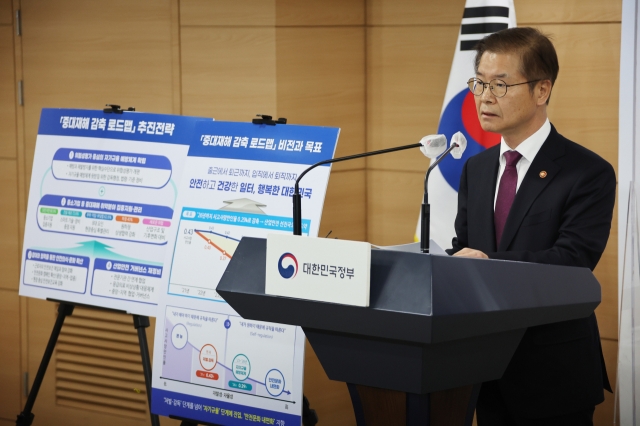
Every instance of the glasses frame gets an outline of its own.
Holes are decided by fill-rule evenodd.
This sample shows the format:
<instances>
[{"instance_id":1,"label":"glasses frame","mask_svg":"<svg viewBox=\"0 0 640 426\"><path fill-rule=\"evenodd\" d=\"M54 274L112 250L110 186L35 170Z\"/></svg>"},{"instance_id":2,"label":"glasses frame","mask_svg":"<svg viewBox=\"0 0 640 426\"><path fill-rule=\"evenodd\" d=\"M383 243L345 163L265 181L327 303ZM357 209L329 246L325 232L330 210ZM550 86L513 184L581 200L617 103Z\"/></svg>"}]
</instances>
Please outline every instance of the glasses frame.
<instances>
[{"instance_id":1,"label":"glasses frame","mask_svg":"<svg viewBox=\"0 0 640 426\"><path fill-rule=\"evenodd\" d=\"M509 87L511 87L531 83L540 81L543 79L539 79L510 85L503 81L505 80L497 79L493 79L489 82L484 82L480 79L475 77L471 77L467 82L467 86L471 92L475 96L482 96L487 86L489 86L490 93L497 98L501 98L506 96ZM504 83L505 89L505 93L500 96L496 95L490 85L495 81ZM480 94L476 94L471 90L470 83L473 81L475 81L482 85L482 91Z\"/></svg>"}]
</instances>

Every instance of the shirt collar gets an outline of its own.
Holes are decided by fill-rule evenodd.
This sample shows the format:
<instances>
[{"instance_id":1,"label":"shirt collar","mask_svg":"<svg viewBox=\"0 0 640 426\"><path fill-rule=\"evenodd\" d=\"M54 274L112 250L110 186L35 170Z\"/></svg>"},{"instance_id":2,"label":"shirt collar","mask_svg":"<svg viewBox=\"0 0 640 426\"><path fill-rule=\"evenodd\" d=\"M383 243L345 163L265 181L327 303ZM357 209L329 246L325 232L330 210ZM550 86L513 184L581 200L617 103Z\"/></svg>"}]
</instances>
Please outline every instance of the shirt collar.
<instances>
[{"instance_id":1,"label":"shirt collar","mask_svg":"<svg viewBox=\"0 0 640 426\"><path fill-rule=\"evenodd\" d=\"M549 119L547 118L543 125L536 132L519 144L515 150L520 153L523 157L531 163L539 150L550 134L551 128ZM506 144L503 138L501 138L500 151L500 161L504 161L503 153L512 149Z\"/></svg>"}]
</instances>

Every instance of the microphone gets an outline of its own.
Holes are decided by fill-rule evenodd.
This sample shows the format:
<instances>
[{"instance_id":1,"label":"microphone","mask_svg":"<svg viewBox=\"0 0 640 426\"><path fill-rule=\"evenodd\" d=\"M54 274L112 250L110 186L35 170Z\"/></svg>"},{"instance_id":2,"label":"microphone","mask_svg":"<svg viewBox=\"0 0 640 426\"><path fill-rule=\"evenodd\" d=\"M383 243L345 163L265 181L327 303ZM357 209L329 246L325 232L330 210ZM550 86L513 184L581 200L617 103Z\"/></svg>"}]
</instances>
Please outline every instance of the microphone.
<instances>
[{"instance_id":1,"label":"microphone","mask_svg":"<svg viewBox=\"0 0 640 426\"><path fill-rule=\"evenodd\" d=\"M446 147L447 141L445 135L431 135L423 137L419 143L369 152L331 159L321 161L316 163L304 170L296 180L293 197L293 234L298 236L302 235L301 195L299 191L299 183L303 176L313 169L321 165L350 160L360 158L388 153L415 148L420 148L424 155L432 159L435 158L443 152Z\"/></svg>"},{"instance_id":2,"label":"microphone","mask_svg":"<svg viewBox=\"0 0 640 426\"><path fill-rule=\"evenodd\" d=\"M428 202L428 180L431 172L440 162L444 158L450 153L456 159L460 159L467 146L467 141L465 137L461 132L458 132L453 135L450 146L429 168L426 173L424 184L424 194L421 212L421 229L420 248L422 253L429 253L430 225L430 206Z\"/></svg>"},{"instance_id":3,"label":"microphone","mask_svg":"<svg viewBox=\"0 0 640 426\"><path fill-rule=\"evenodd\" d=\"M423 154L427 157L431 159L435 159L446 150L447 140L445 135L430 135L422 138L420 142L423 145L420 149Z\"/></svg>"}]
</instances>

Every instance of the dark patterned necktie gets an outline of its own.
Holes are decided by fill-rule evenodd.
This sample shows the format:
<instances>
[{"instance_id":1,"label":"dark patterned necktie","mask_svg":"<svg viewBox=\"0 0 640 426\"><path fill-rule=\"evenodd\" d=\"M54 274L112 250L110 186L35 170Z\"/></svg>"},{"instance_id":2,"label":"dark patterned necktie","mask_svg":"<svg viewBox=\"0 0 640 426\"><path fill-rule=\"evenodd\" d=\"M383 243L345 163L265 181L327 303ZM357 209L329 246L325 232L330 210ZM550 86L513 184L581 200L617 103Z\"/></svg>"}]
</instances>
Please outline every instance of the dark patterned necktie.
<instances>
[{"instance_id":1,"label":"dark patterned necktie","mask_svg":"<svg viewBox=\"0 0 640 426\"><path fill-rule=\"evenodd\" d=\"M506 161L506 166L501 177L495 206L494 219L496 238L496 246L499 246L507 218L515 197L518 177L517 172L516 165L522 156L518 151L506 151L504 154Z\"/></svg>"}]
</instances>

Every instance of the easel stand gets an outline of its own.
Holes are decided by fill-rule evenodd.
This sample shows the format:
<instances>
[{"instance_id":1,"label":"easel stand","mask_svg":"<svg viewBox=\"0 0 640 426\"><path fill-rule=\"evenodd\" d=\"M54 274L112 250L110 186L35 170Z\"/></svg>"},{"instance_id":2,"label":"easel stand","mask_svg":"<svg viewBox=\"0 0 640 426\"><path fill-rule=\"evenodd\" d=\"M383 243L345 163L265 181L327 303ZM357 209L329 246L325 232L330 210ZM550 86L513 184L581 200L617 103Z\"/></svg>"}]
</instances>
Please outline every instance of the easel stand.
<instances>
[{"instance_id":1,"label":"easel stand","mask_svg":"<svg viewBox=\"0 0 640 426\"><path fill-rule=\"evenodd\" d=\"M48 343L47 345L36 376L23 411L17 416L16 426L30 426L34 420L34 415L31 411L35 403L35 401L51 358L66 316L71 315L75 306L67 303L60 303L58 310L58 315Z\"/></svg>"},{"instance_id":2,"label":"easel stand","mask_svg":"<svg viewBox=\"0 0 640 426\"><path fill-rule=\"evenodd\" d=\"M23 410L17 417L16 426L31 426L35 416L32 412L35 402L57 342L66 317L72 315L75 306L83 306L96 309L104 309L86 305L82 305L48 299L51 301L59 302L58 315L49 340L41 361L39 368L28 396L27 401ZM146 328L150 326L149 318L145 316L133 315L133 322L138 334L141 355L149 408L151 405L151 366L148 346L146 334ZM150 411L151 426L160 426L158 415L154 414ZM110 309L105 310L115 311Z\"/></svg>"},{"instance_id":3,"label":"easel stand","mask_svg":"<svg viewBox=\"0 0 640 426\"><path fill-rule=\"evenodd\" d=\"M143 371L145 382L148 403L151 416L151 422L153 426L159 426L159 420L157 415L151 413L151 387L152 379L151 364L148 345L147 341L146 330L150 325L149 317L137 315L133 314L133 320L134 326L137 331L142 361Z\"/></svg>"}]
</instances>

